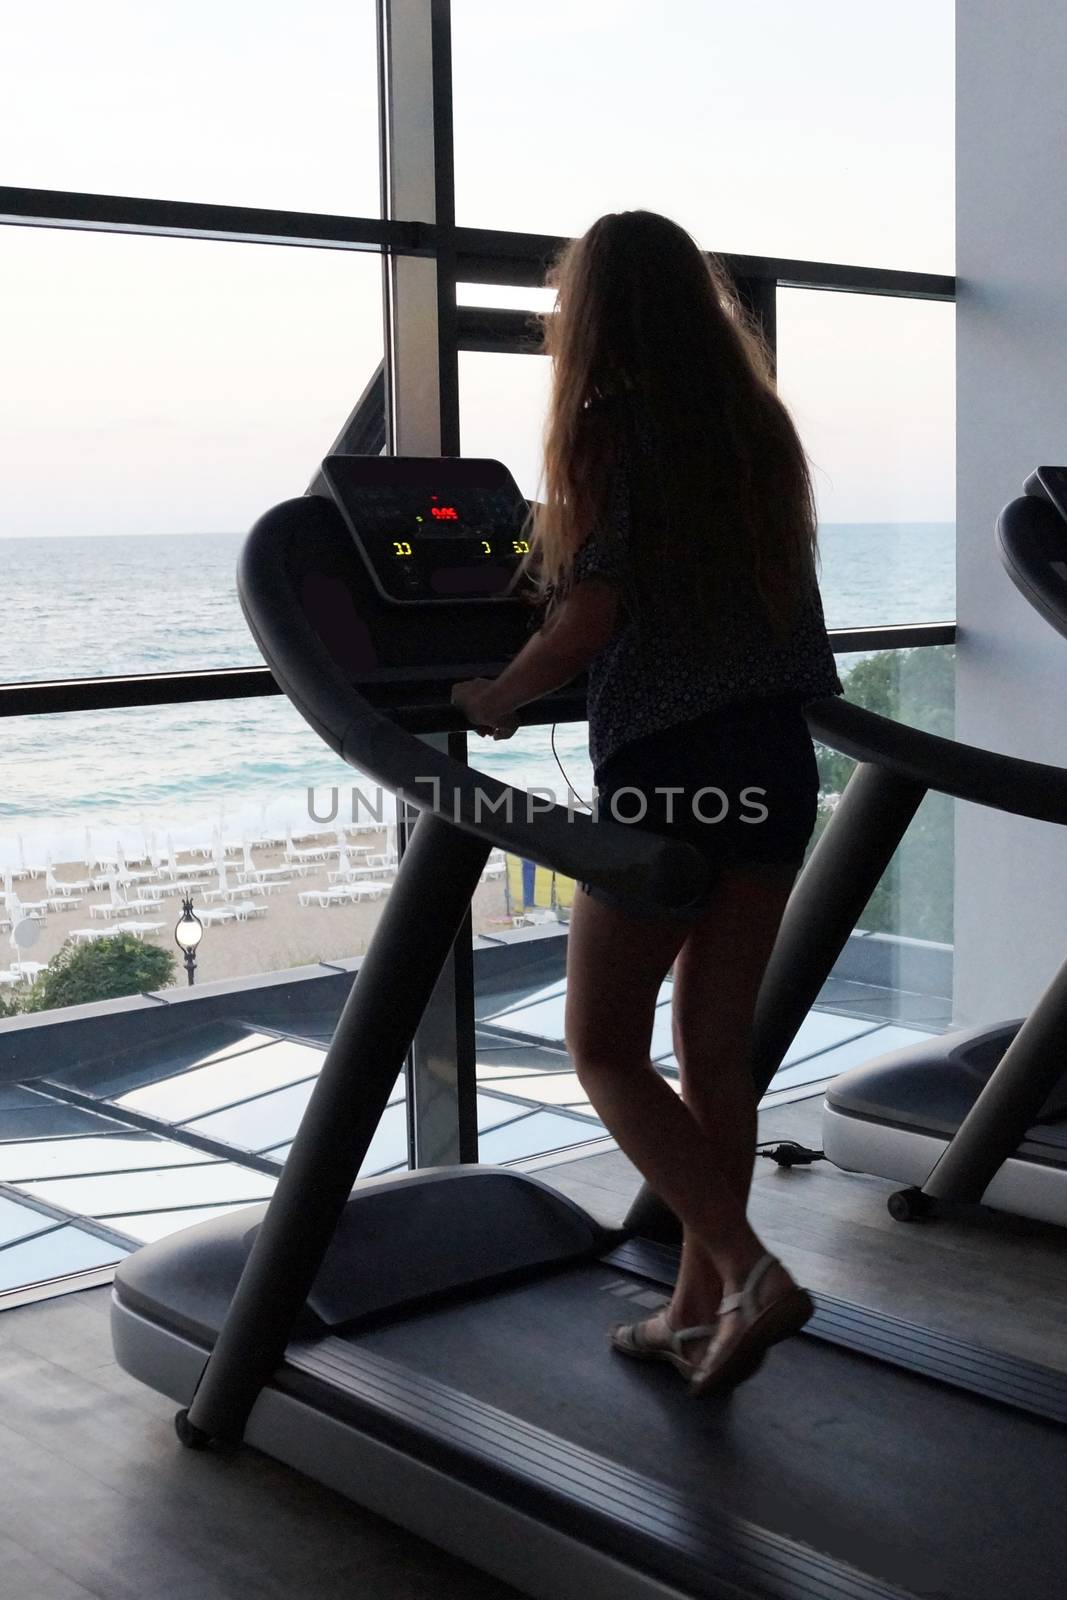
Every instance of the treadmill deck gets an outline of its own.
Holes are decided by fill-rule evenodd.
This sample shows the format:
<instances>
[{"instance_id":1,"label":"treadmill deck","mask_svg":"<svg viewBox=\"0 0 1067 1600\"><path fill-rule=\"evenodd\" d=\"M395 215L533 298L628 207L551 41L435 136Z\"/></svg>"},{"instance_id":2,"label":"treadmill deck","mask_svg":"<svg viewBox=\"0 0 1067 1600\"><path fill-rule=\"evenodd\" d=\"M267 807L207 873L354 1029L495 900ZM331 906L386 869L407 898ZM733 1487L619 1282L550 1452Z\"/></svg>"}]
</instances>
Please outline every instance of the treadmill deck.
<instances>
[{"instance_id":1,"label":"treadmill deck","mask_svg":"<svg viewBox=\"0 0 1067 1600\"><path fill-rule=\"evenodd\" d=\"M661 1491L630 1522L635 1539L645 1515L698 1529L708 1513L726 1513L911 1593L996 1600L1013 1591L1060 1600L1067 1563L1067 1525L1062 1517L1062 1484L1067 1481L1067 1431L811 1338L793 1339L772 1351L758 1374L728 1397L693 1400L669 1365L626 1360L606 1344L611 1323L647 1315L655 1287L597 1261L470 1301L421 1311L390 1325L295 1347L285 1386L309 1399L329 1381L344 1393L343 1409L397 1440L404 1432L405 1398L429 1422L421 1452L475 1478L486 1473L485 1450L500 1453L489 1475L505 1470L536 1482L555 1446L578 1494L604 1501L633 1473ZM625 1523L618 1522L611 1539L625 1541Z\"/></svg>"}]
</instances>

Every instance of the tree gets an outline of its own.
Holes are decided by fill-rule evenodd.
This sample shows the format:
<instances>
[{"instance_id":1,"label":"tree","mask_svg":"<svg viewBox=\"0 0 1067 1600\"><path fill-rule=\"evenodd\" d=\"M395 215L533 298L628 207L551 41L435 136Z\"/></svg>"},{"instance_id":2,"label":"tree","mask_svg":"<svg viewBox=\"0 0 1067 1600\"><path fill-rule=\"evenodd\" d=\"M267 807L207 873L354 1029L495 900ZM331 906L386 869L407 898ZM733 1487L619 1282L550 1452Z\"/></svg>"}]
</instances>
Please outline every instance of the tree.
<instances>
[{"instance_id":1,"label":"tree","mask_svg":"<svg viewBox=\"0 0 1067 1600\"><path fill-rule=\"evenodd\" d=\"M860 920L866 931L888 932L951 944L953 936L953 803L948 796L928 794ZM954 724L954 651L948 647L880 652L857 662L842 680L847 699L872 711L947 738L952 736ZM823 746L817 746L822 799L813 844L833 815L825 797L842 793L856 762Z\"/></svg>"},{"instance_id":2,"label":"tree","mask_svg":"<svg viewBox=\"0 0 1067 1600\"><path fill-rule=\"evenodd\" d=\"M169 985L174 979L175 960L169 951L143 942L131 934L124 933L104 937L78 947L68 941L37 977L22 1001L21 1010L36 1012L147 992Z\"/></svg>"}]
</instances>

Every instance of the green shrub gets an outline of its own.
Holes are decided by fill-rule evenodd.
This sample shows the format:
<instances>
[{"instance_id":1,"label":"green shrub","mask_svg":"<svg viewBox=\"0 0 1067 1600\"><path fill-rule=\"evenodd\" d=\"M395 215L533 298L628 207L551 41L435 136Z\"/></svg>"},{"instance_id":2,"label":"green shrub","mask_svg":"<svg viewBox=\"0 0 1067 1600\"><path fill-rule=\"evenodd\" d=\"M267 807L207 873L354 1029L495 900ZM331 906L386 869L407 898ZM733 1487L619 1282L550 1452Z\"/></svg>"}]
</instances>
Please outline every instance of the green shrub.
<instances>
[{"instance_id":1,"label":"green shrub","mask_svg":"<svg viewBox=\"0 0 1067 1600\"><path fill-rule=\"evenodd\" d=\"M141 941L131 934L122 933L100 938L80 947L67 942L37 977L27 993L21 997L21 1010L37 1012L142 993L167 986L174 980L175 960L169 951Z\"/></svg>"},{"instance_id":2,"label":"green shrub","mask_svg":"<svg viewBox=\"0 0 1067 1600\"><path fill-rule=\"evenodd\" d=\"M951 944L953 937L954 809L950 797L928 794L860 919L860 926L868 932L886 932ZM942 647L879 652L856 663L842 679L846 698L866 709L943 737L952 737L954 726L954 650ZM851 759L825 747L817 746L821 793L842 793L855 764ZM830 808L822 805L817 822L813 845L830 819Z\"/></svg>"}]
</instances>

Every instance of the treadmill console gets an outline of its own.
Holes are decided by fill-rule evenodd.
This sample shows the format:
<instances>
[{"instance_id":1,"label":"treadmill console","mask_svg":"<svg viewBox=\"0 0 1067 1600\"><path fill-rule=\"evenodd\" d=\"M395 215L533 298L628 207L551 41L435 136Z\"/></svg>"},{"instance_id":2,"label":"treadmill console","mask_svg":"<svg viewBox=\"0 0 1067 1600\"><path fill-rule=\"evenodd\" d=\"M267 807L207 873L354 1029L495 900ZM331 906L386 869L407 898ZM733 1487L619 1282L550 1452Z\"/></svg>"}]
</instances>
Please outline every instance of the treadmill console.
<instances>
[{"instance_id":1,"label":"treadmill console","mask_svg":"<svg viewBox=\"0 0 1067 1600\"><path fill-rule=\"evenodd\" d=\"M1024 491L1026 495L1043 497L1051 502L1064 518L1067 519L1067 467L1049 466L1040 466L1025 480Z\"/></svg>"},{"instance_id":2,"label":"treadmill console","mask_svg":"<svg viewBox=\"0 0 1067 1600\"><path fill-rule=\"evenodd\" d=\"M519 580L524 557L529 553L528 506L507 468L495 460L439 457L432 458L332 455L322 463L323 476L380 596L391 604L409 606L445 601L454 603L496 601L512 592Z\"/></svg>"},{"instance_id":3,"label":"treadmill console","mask_svg":"<svg viewBox=\"0 0 1067 1600\"><path fill-rule=\"evenodd\" d=\"M1009 503L1000 514L995 531L999 552L1009 576L1026 599L1061 635L1067 636L1067 467L1040 466L1026 479L1022 496Z\"/></svg>"}]
</instances>

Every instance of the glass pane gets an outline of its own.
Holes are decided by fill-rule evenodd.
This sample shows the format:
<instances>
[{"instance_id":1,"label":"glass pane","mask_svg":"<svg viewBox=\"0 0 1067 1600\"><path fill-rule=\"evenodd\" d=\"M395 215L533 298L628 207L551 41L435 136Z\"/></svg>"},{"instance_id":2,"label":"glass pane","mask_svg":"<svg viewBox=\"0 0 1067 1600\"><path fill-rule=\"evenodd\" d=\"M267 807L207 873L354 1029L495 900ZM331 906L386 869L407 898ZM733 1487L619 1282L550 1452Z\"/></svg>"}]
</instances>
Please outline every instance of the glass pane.
<instances>
[{"instance_id":1,"label":"glass pane","mask_svg":"<svg viewBox=\"0 0 1067 1600\"><path fill-rule=\"evenodd\" d=\"M543 465L541 438L551 387L551 364L547 357L538 355L461 352L459 358L460 402L462 449L464 455L497 459L507 465L524 496L537 498Z\"/></svg>"},{"instance_id":2,"label":"glass pane","mask_svg":"<svg viewBox=\"0 0 1067 1600\"><path fill-rule=\"evenodd\" d=\"M636 0L542 0L533 34L527 9L486 0L452 0L457 217L463 224L570 235L581 232L602 212L645 205L676 218L709 249L952 272L953 255L954 10L950 0L903 0L892 8L860 6L841 0L769 0L757 9L716 0L676 0L668 7L649 7Z\"/></svg>"},{"instance_id":3,"label":"glass pane","mask_svg":"<svg viewBox=\"0 0 1067 1600\"><path fill-rule=\"evenodd\" d=\"M952 304L799 290L778 290L778 381L814 468L820 527L821 587L828 626L839 627L951 620L955 615L955 309Z\"/></svg>"},{"instance_id":4,"label":"glass pane","mask_svg":"<svg viewBox=\"0 0 1067 1600\"><path fill-rule=\"evenodd\" d=\"M232 1104L271 1089L317 1075L325 1055L321 1050L283 1042L173 1077L125 1096L119 1103L170 1122L182 1122L215 1108Z\"/></svg>"},{"instance_id":5,"label":"glass pane","mask_svg":"<svg viewBox=\"0 0 1067 1600\"><path fill-rule=\"evenodd\" d=\"M118 1262L127 1253L122 1247L98 1238L72 1226L63 1226L0 1251L0 1294L51 1279L108 1266Z\"/></svg>"},{"instance_id":6,"label":"glass pane","mask_svg":"<svg viewBox=\"0 0 1067 1600\"><path fill-rule=\"evenodd\" d=\"M20 313L7 319L4 338L5 381L0 401L0 494L4 507L5 606L0 641L0 681L212 668L259 663L260 657L236 602L235 566L243 534L273 503L302 493L382 357L380 266L376 258L340 252L9 227L0 236L0 297Z\"/></svg>"},{"instance_id":7,"label":"glass pane","mask_svg":"<svg viewBox=\"0 0 1067 1600\"><path fill-rule=\"evenodd\" d=\"M202 1166L205 1158L202 1151L146 1134L131 1133L112 1137L85 1137L0 1143L0 1181L24 1184L29 1181L54 1177L189 1165Z\"/></svg>"},{"instance_id":8,"label":"glass pane","mask_svg":"<svg viewBox=\"0 0 1067 1600\"><path fill-rule=\"evenodd\" d=\"M826 1004L880 1021L943 1029L951 1022L955 803L949 796L928 793L865 910L858 929L838 963L823 997ZM954 735L954 647L946 646L838 658L846 698L875 712L946 738ZM816 839L828 821L855 765L850 759L820 747L818 751L822 794Z\"/></svg>"},{"instance_id":9,"label":"glass pane","mask_svg":"<svg viewBox=\"0 0 1067 1600\"><path fill-rule=\"evenodd\" d=\"M28 1207L23 1206L5 1197L0 1197L0 1247L6 1246L13 1242L41 1232L54 1226L54 1219Z\"/></svg>"},{"instance_id":10,"label":"glass pane","mask_svg":"<svg viewBox=\"0 0 1067 1600\"><path fill-rule=\"evenodd\" d=\"M243 1204L231 1205L207 1206L178 1210L122 1216L119 1226L122 1232L141 1242L147 1243L170 1235L181 1230L226 1214L234 1210L244 1209Z\"/></svg>"},{"instance_id":11,"label":"glass pane","mask_svg":"<svg viewBox=\"0 0 1067 1600\"><path fill-rule=\"evenodd\" d=\"M275 1092L188 1123L190 1130L250 1151L264 1150L294 1136L314 1086L313 1082L306 1082Z\"/></svg>"},{"instance_id":12,"label":"glass pane","mask_svg":"<svg viewBox=\"0 0 1067 1600\"><path fill-rule=\"evenodd\" d=\"M299 8L219 6L204 0L186 0L179 10L124 0L88 7L75 0L39 0L33 5L7 9L5 16L6 83L0 114L0 141L5 151L6 182L12 185L376 216L379 208L375 7L371 0L305 0Z\"/></svg>"},{"instance_id":13,"label":"glass pane","mask_svg":"<svg viewBox=\"0 0 1067 1600\"><path fill-rule=\"evenodd\" d=\"M382 911L396 871L394 800L335 756L282 696L254 700L12 718L5 721L5 810L0 820L0 891L12 901L0 900L0 995L9 1008L35 1010L166 988L187 979L173 938L186 891L205 930L196 954L195 980L211 982L361 955ZM96 1063L62 1075L90 1093L126 1094L229 1046L242 1050L256 1041L245 1027L236 1038L207 1030L199 1053L194 1038L179 1061L166 1043L144 1061ZM97 957L89 946L116 935L126 939L125 948ZM13 944L11 911L30 929L30 945Z\"/></svg>"},{"instance_id":14,"label":"glass pane","mask_svg":"<svg viewBox=\"0 0 1067 1600\"><path fill-rule=\"evenodd\" d=\"M275 1180L263 1174L222 1161L195 1166L25 1183L27 1192L46 1202L83 1215L98 1217L118 1216L122 1213L229 1200L250 1202L268 1196L273 1190Z\"/></svg>"},{"instance_id":15,"label":"glass pane","mask_svg":"<svg viewBox=\"0 0 1067 1600\"><path fill-rule=\"evenodd\" d=\"M561 1150L605 1136L602 1123L593 1118L566 1117L549 1111L539 1111L490 1131L479 1138L479 1160L488 1164L501 1164L524 1159L555 1150Z\"/></svg>"}]
</instances>

